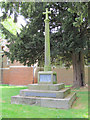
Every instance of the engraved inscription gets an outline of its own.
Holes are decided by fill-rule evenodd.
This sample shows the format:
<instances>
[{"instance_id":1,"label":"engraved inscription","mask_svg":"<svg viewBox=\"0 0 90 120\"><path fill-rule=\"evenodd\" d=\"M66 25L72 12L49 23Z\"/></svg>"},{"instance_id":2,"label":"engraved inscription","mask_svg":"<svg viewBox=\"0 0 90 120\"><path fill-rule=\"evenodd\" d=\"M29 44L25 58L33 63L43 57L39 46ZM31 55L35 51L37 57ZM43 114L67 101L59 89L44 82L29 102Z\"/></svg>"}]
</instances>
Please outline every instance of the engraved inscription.
<instances>
[{"instance_id":1,"label":"engraved inscription","mask_svg":"<svg viewBox=\"0 0 90 120\"><path fill-rule=\"evenodd\" d=\"M40 77L40 82L51 82L51 75L50 74L44 75L46 74L41 74Z\"/></svg>"}]
</instances>

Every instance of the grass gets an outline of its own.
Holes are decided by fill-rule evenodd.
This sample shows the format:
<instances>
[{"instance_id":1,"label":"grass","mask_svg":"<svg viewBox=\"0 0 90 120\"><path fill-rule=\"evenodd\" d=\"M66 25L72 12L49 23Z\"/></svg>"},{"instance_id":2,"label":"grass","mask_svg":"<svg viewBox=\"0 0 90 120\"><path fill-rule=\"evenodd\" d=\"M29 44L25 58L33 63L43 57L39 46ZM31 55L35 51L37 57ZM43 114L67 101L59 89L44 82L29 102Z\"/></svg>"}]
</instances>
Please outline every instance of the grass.
<instances>
[{"instance_id":1,"label":"grass","mask_svg":"<svg viewBox=\"0 0 90 120\"><path fill-rule=\"evenodd\" d=\"M77 99L74 103L71 109L67 110L58 109L52 108L45 108L37 106L23 105L10 104L11 100L11 96L15 96L15 95L19 94L19 93L21 89L25 89L28 87L14 86L0 86L0 88L2 88L2 116L4 118L88 118L88 93L87 88L79 89L75 89L71 92L77 92Z\"/></svg>"}]
</instances>

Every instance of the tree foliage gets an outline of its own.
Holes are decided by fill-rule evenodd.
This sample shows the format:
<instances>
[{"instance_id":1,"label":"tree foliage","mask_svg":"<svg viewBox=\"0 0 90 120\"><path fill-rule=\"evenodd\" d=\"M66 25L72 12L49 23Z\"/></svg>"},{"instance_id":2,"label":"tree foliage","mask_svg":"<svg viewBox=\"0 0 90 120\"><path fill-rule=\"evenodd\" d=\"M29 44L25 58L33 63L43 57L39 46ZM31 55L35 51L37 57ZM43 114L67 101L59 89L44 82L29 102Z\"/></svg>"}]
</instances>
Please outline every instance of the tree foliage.
<instances>
[{"instance_id":1,"label":"tree foliage","mask_svg":"<svg viewBox=\"0 0 90 120\"><path fill-rule=\"evenodd\" d=\"M9 40L8 39L9 44L8 46L10 51L11 52L6 54L9 55L9 56L12 62L15 60L19 61L25 65L27 64L28 65L34 64L38 59L39 63L43 63L44 61L44 22L45 16L42 14L44 10L45 12L45 7L48 6L48 8L52 10L52 12L49 18L50 20L50 36L51 44L50 42L51 50L51 59L53 63L56 58L56 61L62 61L66 64L65 65L69 67L72 63L72 53L78 53L82 50L84 54L88 54L88 48L89 38L87 37L88 31L87 32L88 20L87 11L88 7L88 3L41 3L26 3L20 2L22 3L3 3L1 7L4 8L3 11L3 15L1 18L2 20L14 13L14 19L15 23L17 20L17 16L21 14L22 15L24 16L27 22L27 24L25 27L23 26L20 34L16 33L18 34L14 37L10 33L6 32L5 33L6 29L2 27L3 31L3 32Z\"/></svg>"}]
</instances>

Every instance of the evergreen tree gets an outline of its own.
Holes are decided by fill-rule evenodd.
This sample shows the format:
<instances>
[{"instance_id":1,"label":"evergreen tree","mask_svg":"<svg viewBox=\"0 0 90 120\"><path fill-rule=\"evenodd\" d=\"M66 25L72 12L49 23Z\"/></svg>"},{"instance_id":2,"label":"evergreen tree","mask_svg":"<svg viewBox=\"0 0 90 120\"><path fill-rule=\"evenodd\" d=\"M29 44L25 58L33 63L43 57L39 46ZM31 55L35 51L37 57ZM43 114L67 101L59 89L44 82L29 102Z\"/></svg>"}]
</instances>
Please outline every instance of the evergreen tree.
<instances>
[{"instance_id":1,"label":"evergreen tree","mask_svg":"<svg viewBox=\"0 0 90 120\"><path fill-rule=\"evenodd\" d=\"M15 9L15 13L23 15L28 21L26 26L22 28L21 33L16 36L11 35L3 26L1 28L6 36L9 40L7 41L11 44L8 45L10 51L11 52L6 54L10 57L10 58L12 62L15 60L19 61L25 65L29 65L34 64L38 59L39 63L39 64L44 62L44 22L45 16L42 14L47 4L48 8L52 10L52 12L49 18L50 20L50 33L51 39L50 37L51 43L50 42L51 50L51 58L53 63L54 59L59 60L57 61L62 60L68 68L70 65L74 65L73 66L74 86L77 87L83 86L85 77L84 72L84 56L89 53L88 52L88 43L89 38L87 35L88 33L87 29L88 25L88 19L87 21L88 16L85 14L81 14L83 9L87 14L88 4L89 3L77 3L79 4L73 3L24 3L10 3L8 8L6 3L3 3L2 7L4 7L6 12L6 17L9 10ZM77 10L76 12L76 8L78 8ZM5 14L3 14L2 19L4 15Z\"/></svg>"}]
</instances>

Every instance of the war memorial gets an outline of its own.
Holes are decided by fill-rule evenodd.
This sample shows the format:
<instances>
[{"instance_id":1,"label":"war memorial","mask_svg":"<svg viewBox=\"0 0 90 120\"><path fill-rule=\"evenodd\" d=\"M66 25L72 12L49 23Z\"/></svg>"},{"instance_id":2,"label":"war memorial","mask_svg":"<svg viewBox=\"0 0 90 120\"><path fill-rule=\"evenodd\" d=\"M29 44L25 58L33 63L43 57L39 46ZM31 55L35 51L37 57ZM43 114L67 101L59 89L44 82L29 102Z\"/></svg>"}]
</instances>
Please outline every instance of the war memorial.
<instances>
[{"instance_id":1,"label":"war memorial","mask_svg":"<svg viewBox=\"0 0 90 120\"><path fill-rule=\"evenodd\" d=\"M11 104L21 104L26 105L24 104L31 105L35 105L43 107L57 108L62 109L67 109L71 108L72 105L76 98L76 93L72 93L70 88L65 88L65 85L62 83L57 84L57 74L51 70L50 53L50 46L49 29L49 21L48 14L52 12L48 11L48 8L46 8L46 12L42 13L46 15L46 19L44 20L45 22L45 60L44 71L39 71L38 74L38 83L36 84L30 84L28 85L28 89L25 89L20 91L20 95L12 96L11 99Z\"/></svg>"}]
</instances>

